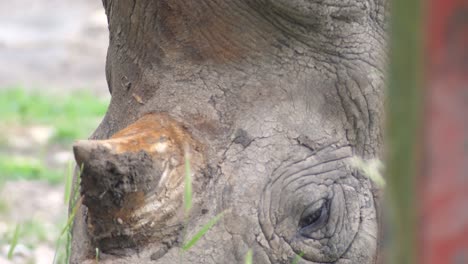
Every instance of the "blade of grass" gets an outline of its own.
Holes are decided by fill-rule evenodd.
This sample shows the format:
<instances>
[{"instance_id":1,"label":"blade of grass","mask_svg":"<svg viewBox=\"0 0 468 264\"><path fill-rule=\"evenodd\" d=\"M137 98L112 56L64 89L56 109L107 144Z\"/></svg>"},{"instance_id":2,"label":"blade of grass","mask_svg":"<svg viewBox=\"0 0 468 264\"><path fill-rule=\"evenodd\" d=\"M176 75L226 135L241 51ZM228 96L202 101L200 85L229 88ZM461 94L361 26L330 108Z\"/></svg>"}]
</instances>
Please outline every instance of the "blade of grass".
<instances>
[{"instance_id":1,"label":"blade of grass","mask_svg":"<svg viewBox=\"0 0 468 264\"><path fill-rule=\"evenodd\" d=\"M74 220L76 213L80 207L82 202L83 197L81 197L76 204L73 209L72 212L67 220L67 222L65 226L62 230L60 234L60 237L62 237L70 228Z\"/></svg>"},{"instance_id":2,"label":"blade of grass","mask_svg":"<svg viewBox=\"0 0 468 264\"><path fill-rule=\"evenodd\" d=\"M302 258L304 254L303 252L300 252L300 254L297 254L293 260L292 264L296 264L298 263L301 258L302 260Z\"/></svg>"},{"instance_id":3,"label":"blade of grass","mask_svg":"<svg viewBox=\"0 0 468 264\"><path fill-rule=\"evenodd\" d=\"M71 194L72 185L73 179L73 165L72 161L70 161L68 162L66 180L64 194L64 203L67 205L69 205Z\"/></svg>"},{"instance_id":4,"label":"blade of grass","mask_svg":"<svg viewBox=\"0 0 468 264\"><path fill-rule=\"evenodd\" d=\"M252 264L253 262L253 253L252 249L249 249L246 254L245 259L245 264Z\"/></svg>"},{"instance_id":5,"label":"blade of grass","mask_svg":"<svg viewBox=\"0 0 468 264\"><path fill-rule=\"evenodd\" d=\"M96 264L100 263L99 262L99 258L100 252L99 248L95 248L95 252L96 252L95 256L95 260Z\"/></svg>"},{"instance_id":6,"label":"blade of grass","mask_svg":"<svg viewBox=\"0 0 468 264\"><path fill-rule=\"evenodd\" d=\"M70 193L68 202L67 202L72 209L72 212L75 207L75 206L79 201L78 199L80 194L79 192L81 177L84 168L84 164L82 164L79 169L76 180L74 188L72 193ZM68 233L67 231L67 235L65 249L65 257L66 263L69 263L71 252L72 233L70 228ZM70 171L70 179L71 177L70 188L74 187L73 186L73 171ZM72 167L70 169L74 170L72 168ZM72 196L73 193L73 198Z\"/></svg>"},{"instance_id":7,"label":"blade of grass","mask_svg":"<svg viewBox=\"0 0 468 264\"><path fill-rule=\"evenodd\" d=\"M53 262L51 263L56 263L56 259L59 246L60 243L59 243L62 237L65 233L69 231L72 225L76 214L81 205L83 197L81 197L74 206L71 213L68 218L66 224L62 230L58 238L56 243L56 247Z\"/></svg>"},{"instance_id":8,"label":"blade of grass","mask_svg":"<svg viewBox=\"0 0 468 264\"><path fill-rule=\"evenodd\" d=\"M378 159L364 160L361 158L357 157L353 157L350 162L351 165L355 168L359 170L365 176L372 180L378 187L383 188L385 187L386 183L386 182L381 172L384 168L384 166L382 162Z\"/></svg>"},{"instance_id":9,"label":"blade of grass","mask_svg":"<svg viewBox=\"0 0 468 264\"><path fill-rule=\"evenodd\" d=\"M7 256L7 257L10 261L13 257L13 254L16 247L19 239L20 230L20 226L18 223L15 228L14 233L12 239L10 243L10 247Z\"/></svg>"},{"instance_id":10,"label":"blade of grass","mask_svg":"<svg viewBox=\"0 0 468 264\"><path fill-rule=\"evenodd\" d=\"M198 240L202 237L223 217L224 213L224 211L213 218L206 224L201 228L199 232L194 235L191 240L184 245L182 249L185 251L189 250L193 245L195 245Z\"/></svg>"}]
</instances>

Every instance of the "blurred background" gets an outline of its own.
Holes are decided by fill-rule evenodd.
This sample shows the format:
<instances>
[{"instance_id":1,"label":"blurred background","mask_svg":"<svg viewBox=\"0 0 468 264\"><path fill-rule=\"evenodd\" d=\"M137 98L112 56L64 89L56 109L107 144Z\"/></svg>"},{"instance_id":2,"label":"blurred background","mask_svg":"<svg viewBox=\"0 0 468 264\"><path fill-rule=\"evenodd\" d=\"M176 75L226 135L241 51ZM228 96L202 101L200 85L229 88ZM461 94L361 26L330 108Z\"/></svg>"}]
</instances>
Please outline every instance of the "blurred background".
<instances>
[{"instance_id":1,"label":"blurred background","mask_svg":"<svg viewBox=\"0 0 468 264\"><path fill-rule=\"evenodd\" d=\"M108 42L106 17L100 0L0 0L0 264L19 263L53 263L65 263L67 252L68 202L71 191L70 185L74 163L71 148L73 140L87 138L97 126L104 115L110 99L105 78L105 59ZM389 71L387 140L392 143L386 162L389 187L387 197L391 198L391 220L395 238L390 241L392 253L398 260L393 263L468 263L468 179L467 175L468 145L466 137L468 129L466 114L468 110L468 70L466 42L468 38L468 2L464 0L438 0L424 1L393 0L392 20L393 34L390 41L392 48ZM421 19L423 10L428 12L427 21ZM423 57L426 64L426 76L422 76L423 68ZM428 9L419 6L422 2L428 4Z\"/></svg>"},{"instance_id":2,"label":"blurred background","mask_svg":"<svg viewBox=\"0 0 468 264\"><path fill-rule=\"evenodd\" d=\"M52 263L55 255L57 263L64 263L65 255L66 234L60 235L67 222L67 202L70 191L69 182L72 176L73 156L70 148L74 140L88 137L97 126L105 113L110 98L105 79L105 59L108 42L107 23L101 1L97 0L18 0L12 1L0 0L0 264L9 263ZM15 243L14 252L10 251L11 243Z\"/></svg>"}]
</instances>

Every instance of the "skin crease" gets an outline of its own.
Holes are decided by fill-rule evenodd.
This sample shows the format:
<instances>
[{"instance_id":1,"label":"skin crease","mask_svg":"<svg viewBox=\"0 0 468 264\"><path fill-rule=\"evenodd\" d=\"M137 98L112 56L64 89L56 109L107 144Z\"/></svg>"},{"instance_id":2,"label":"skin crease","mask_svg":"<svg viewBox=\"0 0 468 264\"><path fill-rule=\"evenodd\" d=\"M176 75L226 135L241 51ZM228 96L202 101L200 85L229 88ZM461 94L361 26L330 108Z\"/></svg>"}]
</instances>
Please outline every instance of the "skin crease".
<instances>
[{"instance_id":1,"label":"skin crease","mask_svg":"<svg viewBox=\"0 0 468 264\"><path fill-rule=\"evenodd\" d=\"M346 1L348 5L336 6L337 1L223 1L219 0L189 1L149 1L141 2L123 1L103 1L110 24L110 42L106 70L112 98L106 117L93 135L92 139L106 139L150 112L165 113L185 128L203 147L205 169L194 176L194 204L186 233L164 234L153 242L133 248L101 253L100 263L181 263L243 263L246 252L251 248L254 253L254 263L291 263L297 254L305 254L299 263L375 263L379 238L376 205L372 184L349 165L350 157L374 158L380 156L383 109L383 77L385 50L382 25L383 4L379 1ZM75 220L71 263L92 263L95 250L86 231L86 207ZM328 215L320 226L302 230L299 224L305 210L322 200L328 201ZM221 212L225 212L223 219L187 252L182 252L180 246L206 223ZM184 208L173 209L177 215Z\"/></svg>"}]
</instances>

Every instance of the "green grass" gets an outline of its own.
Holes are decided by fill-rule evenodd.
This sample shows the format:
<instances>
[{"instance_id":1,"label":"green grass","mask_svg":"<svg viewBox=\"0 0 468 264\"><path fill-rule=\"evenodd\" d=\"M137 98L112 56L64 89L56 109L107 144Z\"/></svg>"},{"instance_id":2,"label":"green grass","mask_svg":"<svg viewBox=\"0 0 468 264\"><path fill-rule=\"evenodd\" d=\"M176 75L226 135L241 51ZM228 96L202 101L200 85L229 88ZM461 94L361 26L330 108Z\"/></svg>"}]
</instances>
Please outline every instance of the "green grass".
<instances>
[{"instance_id":1,"label":"green grass","mask_svg":"<svg viewBox=\"0 0 468 264\"><path fill-rule=\"evenodd\" d=\"M190 216L190 212L192 208L192 201L193 197L192 190L192 174L190 162L190 150L186 147L184 154L185 166L184 189L184 200L185 218L183 238L184 242L186 239L186 233L188 226ZM189 250L220 220L224 216L224 212L221 212L205 224L188 242L184 243L182 247L182 251L180 257L180 263L182 263L182 253Z\"/></svg>"},{"instance_id":2,"label":"green grass","mask_svg":"<svg viewBox=\"0 0 468 264\"><path fill-rule=\"evenodd\" d=\"M79 169L76 181L74 185L73 184L73 172L72 167L69 163L69 169L67 173L67 180L65 184L65 195L66 199L64 202L69 205L72 209L69 215L65 225L62 230L57 239L54 257L52 264L57 263L69 263L71 254L72 229L76 214L81 206L82 200L79 195L79 189L81 177L81 174L83 170L83 166ZM96 247L96 259L100 258L99 257L99 251ZM65 237L65 243L62 244L64 235ZM71 192L73 186L74 186L73 192Z\"/></svg>"},{"instance_id":3,"label":"green grass","mask_svg":"<svg viewBox=\"0 0 468 264\"><path fill-rule=\"evenodd\" d=\"M13 235L10 242L10 246L8 252L7 257L10 261L13 258L13 254L19 239L20 233L20 226L17 224L14 231Z\"/></svg>"},{"instance_id":4,"label":"green grass","mask_svg":"<svg viewBox=\"0 0 468 264\"><path fill-rule=\"evenodd\" d=\"M252 249L249 249L246 254L245 259L245 264L252 264L253 262L253 253Z\"/></svg>"},{"instance_id":5,"label":"green grass","mask_svg":"<svg viewBox=\"0 0 468 264\"><path fill-rule=\"evenodd\" d=\"M10 209L9 205L4 201L2 200L0 200L0 215L8 213Z\"/></svg>"},{"instance_id":6,"label":"green grass","mask_svg":"<svg viewBox=\"0 0 468 264\"><path fill-rule=\"evenodd\" d=\"M13 254L14 249L19 242L29 248L33 248L37 245L44 242L49 242L49 241L53 235L50 234L51 230L42 222L38 220L34 219L30 219L17 224L13 230L13 228L9 230L5 233L5 237L0 239L0 244L6 244L10 245L9 250Z\"/></svg>"},{"instance_id":7,"label":"green grass","mask_svg":"<svg viewBox=\"0 0 468 264\"><path fill-rule=\"evenodd\" d=\"M182 248L185 251L189 250L192 247L198 242L198 240L202 238L223 216L224 215L224 211L213 218L198 231Z\"/></svg>"},{"instance_id":8,"label":"green grass","mask_svg":"<svg viewBox=\"0 0 468 264\"><path fill-rule=\"evenodd\" d=\"M0 169L3 177L8 177L9 180L17 180L21 179L26 180L44 180L50 183L55 184L63 182L64 176L64 171L59 169L49 168L43 164L40 160L32 158L10 156L4 155L0 155Z\"/></svg>"},{"instance_id":9,"label":"green grass","mask_svg":"<svg viewBox=\"0 0 468 264\"><path fill-rule=\"evenodd\" d=\"M87 138L98 125L107 110L108 100L99 98L89 92L76 91L60 94L55 94L38 91L28 91L20 87L13 87L5 89L0 89L0 128L4 133L0 134L0 164L1 180L43 180L54 184L64 182L66 169L56 165L52 167L43 162L53 153L52 149L70 150L72 142L78 139ZM52 137L42 144L30 142L27 151L20 148L13 143L9 145L9 139L18 136L16 131L27 131L34 126L43 126L53 131ZM28 138L27 133L24 137Z\"/></svg>"},{"instance_id":10,"label":"green grass","mask_svg":"<svg viewBox=\"0 0 468 264\"><path fill-rule=\"evenodd\" d=\"M295 264L299 263L299 262L302 258L304 254L302 251L301 253L296 255L292 262L292 264Z\"/></svg>"},{"instance_id":11,"label":"green grass","mask_svg":"<svg viewBox=\"0 0 468 264\"><path fill-rule=\"evenodd\" d=\"M33 91L27 91L18 87L6 89L0 89L0 111L2 118L1 122L5 125L11 124L30 125L34 124L47 125L54 127L56 131L54 138L59 141L70 142L78 138L87 137L96 126L105 113L108 105L108 101L99 98L88 92L78 91L61 95L55 94L48 94L43 92Z\"/></svg>"},{"instance_id":12,"label":"green grass","mask_svg":"<svg viewBox=\"0 0 468 264\"><path fill-rule=\"evenodd\" d=\"M26 245L32 248L39 244L39 243L48 241L51 237L49 233L50 231L46 226L44 222L34 219L29 219L29 220L22 222L20 228L21 228L20 237Z\"/></svg>"},{"instance_id":13,"label":"green grass","mask_svg":"<svg viewBox=\"0 0 468 264\"><path fill-rule=\"evenodd\" d=\"M384 168L384 164L378 159L376 159L364 160L356 156L352 158L351 163L352 166L360 171L363 175L368 177L370 179L380 188L385 188L386 182L381 172Z\"/></svg>"},{"instance_id":14,"label":"green grass","mask_svg":"<svg viewBox=\"0 0 468 264\"><path fill-rule=\"evenodd\" d=\"M67 170L65 179L64 192L64 204L68 206L70 205L70 200L72 193L73 177L75 165L75 163L71 161L68 163ZM79 173L81 174L81 170ZM75 193L74 193L75 195L77 194ZM82 167L83 169L83 164ZM73 190L76 191L78 190Z\"/></svg>"},{"instance_id":15,"label":"green grass","mask_svg":"<svg viewBox=\"0 0 468 264\"><path fill-rule=\"evenodd\" d=\"M100 252L99 248L95 248L95 263L99 263L100 256Z\"/></svg>"}]
</instances>

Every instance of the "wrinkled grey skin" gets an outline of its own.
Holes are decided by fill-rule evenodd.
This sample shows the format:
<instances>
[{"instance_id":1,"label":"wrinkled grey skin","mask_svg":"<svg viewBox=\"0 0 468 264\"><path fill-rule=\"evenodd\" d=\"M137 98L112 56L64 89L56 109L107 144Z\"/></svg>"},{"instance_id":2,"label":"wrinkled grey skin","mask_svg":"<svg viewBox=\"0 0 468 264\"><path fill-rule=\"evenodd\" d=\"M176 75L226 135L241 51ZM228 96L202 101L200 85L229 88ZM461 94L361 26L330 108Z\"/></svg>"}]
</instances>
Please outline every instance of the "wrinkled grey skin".
<instances>
[{"instance_id":1,"label":"wrinkled grey skin","mask_svg":"<svg viewBox=\"0 0 468 264\"><path fill-rule=\"evenodd\" d=\"M151 111L167 113L184 124L198 141L204 143L207 163L206 173L194 182L195 207L185 237L192 237L202 226L219 213L225 211L224 218L192 248L181 256L182 231L177 237L161 237L160 241L132 249L124 249L120 252L101 252L101 263L180 263L180 258L185 263L243 263L247 250L252 248L254 263L291 263L296 254L304 254L299 263L376 263L378 256L378 206L371 182L349 166L350 157L357 156L367 159L380 156L382 141L383 95L385 52L385 0L141 0L103 0L109 22L110 38L106 71L112 98L108 112L92 138L104 139L133 122L141 115ZM87 237L82 210L75 220L72 263L92 262L94 250Z\"/></svg>"}]
</instances>

